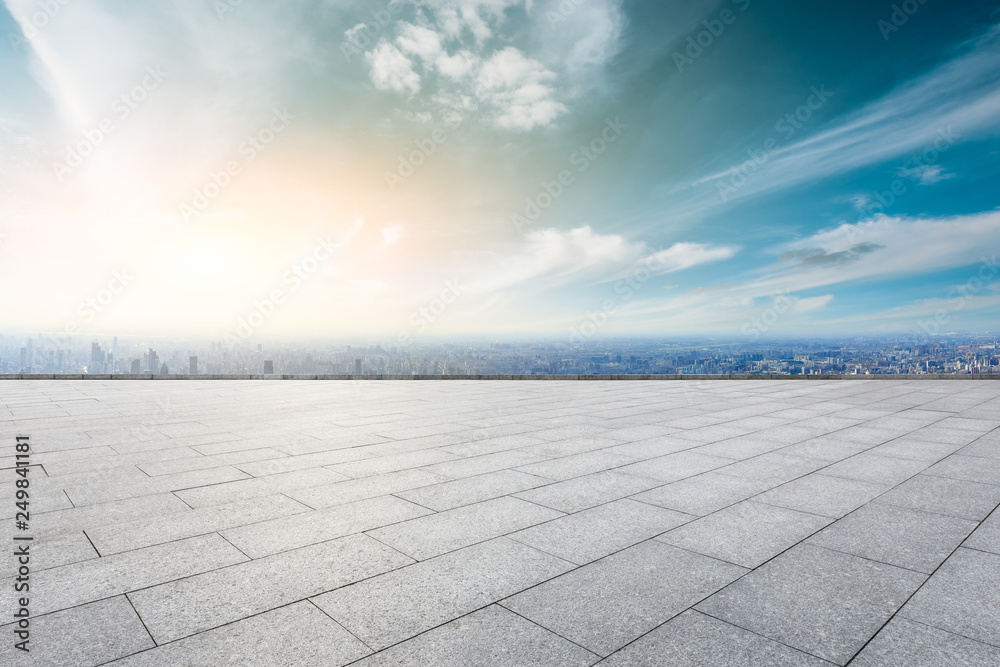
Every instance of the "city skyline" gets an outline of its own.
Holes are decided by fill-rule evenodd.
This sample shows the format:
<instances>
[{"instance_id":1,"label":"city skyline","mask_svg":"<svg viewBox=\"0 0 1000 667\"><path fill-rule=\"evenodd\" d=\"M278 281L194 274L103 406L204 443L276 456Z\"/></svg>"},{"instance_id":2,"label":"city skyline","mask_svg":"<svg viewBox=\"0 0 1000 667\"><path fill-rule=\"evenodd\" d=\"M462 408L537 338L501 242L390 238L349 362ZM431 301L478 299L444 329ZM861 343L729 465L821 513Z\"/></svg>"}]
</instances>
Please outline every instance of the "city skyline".
<instances>
[{"instance_id":1,"label":"city skyline","mask_svg":"<svg viewBox=\"0 0 1000 667\"><path fill-rule=\"evenodd\" d=\"M9 93L0 100L0 300L5 333L164 335L256 344L264 340L368 338L407 344L430 337L517 337L718 336L753 342L766 338L998 331L1000 200L995 187L1000 141L1000 18L993 3L849 3L808 8L755 0L674 4L609 0L403 0L381 3L311 1L291 9L230 2L130 6L108 0L88 3L5 0L0 15L0 86Z\"/></svg>"}]
</instances>

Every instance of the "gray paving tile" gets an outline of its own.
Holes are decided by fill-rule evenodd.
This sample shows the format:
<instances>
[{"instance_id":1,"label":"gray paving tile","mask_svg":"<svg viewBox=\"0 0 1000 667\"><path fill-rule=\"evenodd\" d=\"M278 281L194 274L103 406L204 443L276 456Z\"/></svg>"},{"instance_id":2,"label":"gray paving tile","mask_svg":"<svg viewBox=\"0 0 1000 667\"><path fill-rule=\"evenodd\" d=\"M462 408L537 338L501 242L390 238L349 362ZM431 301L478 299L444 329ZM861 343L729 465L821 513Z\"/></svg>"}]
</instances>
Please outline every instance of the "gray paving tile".
<instances>
[{"instance_id":1,"label":"gray paving tile","mask_svg":"<svg viewBox=\"0 0 1000 667\"><path fill-rule=\"evenodd\" d=\"M574 563L582 565L648 539L693 519L693 517L669 510L624 499L572 514L545 524L513 533L510 538Z\"/></svg>"},{"instance_id":2,"label":"gray paving tile","mask_svg":"<svg viewBox=\"0 0 1000 667\"><path fill-rule=\"evenodd\" d=\"M973 457L956 454L946 458L926 470L926 474L987 484L1000 485L1000 460L978 457Z\"/></svg>"},{"instance_id":3,"label":"gray paving tile","mask_svg":"<svg viewBox=\"0 0 1000 667\"><path fill-rule=\"evenodd\" d=\"M158 477L104 485L84 485L65 488L66 493L77 507L131 498L218 484L248 478L246 474L235 468L227 466L177 474L165 475Z\"/></svg>"},{"instance_id":4,"label":"gray paving tile","mask_svg":"<svg viewBox=\"0 0 1000 667\"><path fill-rule=\"evenodd\" d=\"M349 479L329 484L288 491L284 494L315 509L322 509L391 494L395 494L412 489L435 485L448 479L417 469L393 472L354 480Z\"/></svg>"},{"instance_id":5,"label":"gray paving tile","mask_svg":"<svg viewBox=\"0 0 1000 667\"><path fill-rule=\"evenodd\" d=\"M870 454L925 462L929 464L935 463L956 452L963 449L964 445L934 442L916 439L906 436L883 444L868 450Z\"/></svg>"},{"instance_id":6,"label":"gray paving tile","mask_svg":"<svg viewBox=\"0 0 1000 667\"><path fill-rule=\"evenodd\" d=\"M743 575L745 569L650 540L590 564L505 600L502 605L546 628L600 655L607 655L642 635Z\"/></svg>"},{"instance_id":7,"label":"gray paving tile","mask_svg":"<svg viewBox=\"0 0 1000 667\"><path fill-rule=\"evenodd\" d=\"M636 462L636 458L604 450L596 451L538 462L520 467L519 471L554 480L565 480L614 468Z\"/></svg>"},{"instance_id":8,"label":"gray paving tile","mask_svg":"<svg viewBox=\"0 0 1000 667\"><path fill-rule=\"evenodd\" d=\"M251 450L207 456L195 456L141 464L136 467L146 474L154 477L167 474L172 474L232 465L236 465L265 460L283 458L287 455L270 448L260 448Z\"/></svg>"},{"instance_id":9,"label":"gray paving tile","mask_svg":"<svg viewBox=\"0 0 1000 667\"><path fill-rule=\"evenodd\" d=\"M759 502L835 518L843 516L885 492L891 485L876 484L815 473L776 488L754 497Z\"/></svg>"},{"instance_id":10,"label":"gray paving tile","mask_svg":"<svg viewBox=\"0 0 1000 667\"><path fill-rule=\"evenodd\" d=\"M43 665L50 667L92 667L152 647L153 642L129 602L122 595L31 619L28 653L15 649L14 624L0 626L4 640L0 645L0 664L11 667Z\"/></svg>"},{"instance_id":11,"label":"gray paving tile","mask_svg":"<svg viewBox=\"0 0 1000 667\"><path fill-rule=\"evenodd\" d=\"M645 460L693 449L699 447L698 443L668 436L662 436L617 445L607 448L608 451L631 457L640 460Z\"/></svg>"},{"instance_id":12,"label":"gray paving tile","mask_svg":"<svg viewBox=\"0 0 1000 667\"><path fill-rule=\"evenodd\" d=\"M994 512L990 517L983 521L973 534L967 539L963 546L979 550L1000 554L1000 513Z\"/></svg>"},{"instance_id":13,"label":"gray paving tile","mask_svg":"<svg viewBox=\"0 0 1000 667\"><path fill-rule=\"evenodd\" d=\"M572 564L505 538L498 538L369 579L319 596L313 602L373 649L384 648L476 610L572 569Z\"/></svg>"},{"instance_id":14,"label":"gray paving tile","mask_svg":"<svg viewBox=\"0 0 1000 667\"><path fill-rule=\"evenodd\" d=\"M370 649L307 600L283 607L146 651L112 663L113 667L201 667L207 665L237 665L249 667L336 667L350 663L371 653Z\"/></svg>"},{"instance_id":15,"label":"gray paving tile","mask_svg":"<svg viewBox=\"0 0 1000 667\"><path fill-rule=\"evenodd\" d=\"M708 472L660 487L631 497L635 500L698 516L706 515L770 489L772 485L767 482L751 479L743 479L714 472Z\"/></svg>"},{"instance_id":16,"label":"gray paving tile","mask_svg":"<svg viewBox=\"0 0 1000 667\"><path fill-rule=\"evenodd\" d=\"M694 452L702 454L737 460L743 460L774 451L789 446L785 443L776 441L757 434L750 434L698 447Z\"/></svg>"},{"instance_id":17,"label":"gray paving tile","mask_svg":"<svg viewBox=\"0 0 1000 667\"><path fill-rule=\"evenodd\" d=\"M298 490L345 481L346 477L324 468L297 471L179 491L174 494L193 508L230 504L243 500L278 494L292 495Z\"/></svg>"},{"instance_id":18,"label":"gray paving tile","mask_svg":"<svg viewBox=\"0 0 1000 667\"><path fill-rule=\"evenodd\" d=\"M36 534L31 549L31 569L36 572L83 561L98 558L99 554L95 551L87 537L82 531L41 536ZM16 557L12 549L5 549L0 557L0 566L5 567L7 572L14 572ZM7 544L13 544L12 539L18 532L11 523L4 522L0 527L0 540Z\"/></svg>"},{"instance_id":19,"label":"gray paving tile","mask_svg":"<svg viewBox=\"0 0 1000 667\"><path fill-rule=\"evenodd\" d=\"M635 665L659 665L667 658L671 667L745 667L749 665L766 665L770 667L829 667L829 663L779 643L692 610L683 613L627 646L600 663L602 667L631 667Z\"/></svg>"},{"instance_id":20,"label":"gray paving tile","mask_svg":"<svg viewBox=\"0 0 1000 667\"><path fill-rule=\"evenodd\" d=\"M951 554L976 527L975 522L880 503L876 501L862 507L828 527L809 539L809 543L885 563L930 574Z\"/></svg>"},{"instance_id":21,"label":"gray paving tile","mask_svg":"<svg viewBox=\"0 0 1000 667\"><path fill-rule=\"evenodd\" d=\"M129 597L156 642L162 644L296 602L408 564L412 560L365 535L354 535L248 562L130 593Z\"/></svg>"},{"instance_id":22,"label":"gray paving tile","mask_svg":"<svg viewBox=\"0 0 1000 667\"><path fill-rule=\"evenodd\" d=\"M282 495L277 495L247 500L232 504L211 507L102 527L88 532L87 536L103 556L132 550L223 530L311 511L309 508Z\"/></svg>"},{"instance_id":23,"label":"gray paving tile","mask_svg":"<svg viewBox=\"0 0 1000 667\"><path fill-rule=\"evenodd\" d=\"M775 486L795 479L829 465L824 461L786 454L781 451L777 451L746 460L731 464L716 470L719 474L734 476L743 479L752 479L767 482Z\"/></svg>"},{"instance_id":24,"label":"gray paving tile","mask_svg":"<svg viewBox=\"0 0 1000 667\"><path fill-rule=\"evenodd\" d=\"M994 665L1000 664L1000 649L897 616L872 640L850 664L854 667L940 667Z\"/></svg>"},{"instance_id":25,"label":"gray paving tile","mask_svg":"<svg viewBox=\"0 0 1000 667\"><path fill-rule=\"evenodd\" d=\"M393 492L400 497L436 511L443 511L551 484L551 480L512 470L503 470L497 472L424 486L415 489ZM414 472L430 476L430 474L420 470Z\"/></svg>"},{"instance_id":26,"label":"gray paving tile","mask_svg":"<svg viewBox=\"0 0 1000 667\"><path fill-rule=\"evenodd\" d=\"M623 498L659 485L659 481L608 470L552 484L526 492L518 493L517 497L564 512L571 513Z\"/></svg>"},{"instance_id":27,"label":"gray paving tile","mask_svg":"<svg viewBox=\"0 0 1000 667\"><path fill-rule=\"evenodd\" d=\"M684 451L620 467L618 471L626 474L653 479L665 483L673 482L731 464L733 460Z\"/></svg>"},{"instance_id":28,"label":"gray paving tile","mask_svg":"<svg viewBox=\"0 0 1000 667\"><path fill-rule=\"evenodd\" d=\"M417 560L424 560L449 552L564 516L563 513L512 497L505 497L404 521L390 526L368 531L368 535Z\"/></svg>"},{"instance_id":29,"label":"gray paving tile","mask_svg":"<svg viewBox=\"0 0 1000 667\"><path fill-rule=\"evenodd\" d=\"M920 474L896 487L879 497L879 502L973 520L981 520L990 514L1000 502L1000 486L981 484L966 481Z\"/></svg>"},{"instance_id":30,"label":"gray paving tile","mask_svg":"<svg viewBox=\"0 0 1000 667\"><path fill-rule=\"evenodd\" d=\"M585 667L599 660L598 656L497 605L492 605L389 648L358 663L356 667L396 667L414 665L431 665L443 667L466 667L470 665L489 665L499 667L549 667L555 665L570 667Z\"/></svg>"},{"instance_id":31,"label":"gray paving tile","mask_svg":"<svg viewBox=\"0 0 1000 667\"><path fill-rule=\"evenodd\" d=\"M755 568L806 538L830 523L830 519L798 511L750 501L745 501L679 527L657 538L661 541L748 568Z\"/></svg>"},{"instance_id":32,"label":"gray paving tile","mask_svg":"<svg viewBox=\"0 0 1000 667\"><path fill-rule=\"evenodd\" d=\"M441 447L441 450L462 457L469 457L478 456L516 449L530 448L539 445L548 445L547 441L527 435L518 434L499 437L495 437L477 440Z\"/></svg>"},{"instance_id":33,"label":"gray paving tile","mask_svg":"<svg viewBox=\"0 0 1000 667\"><path fill-rule=\"evenodd\" d=\"M330 466L331 470L351 478L362 478L422 466L426 466L454 460L460 458L455 455L438 450L423 450L368 459Z\"/></svg>"},{"instance_id":34,"label":"gray paving tile","mask_svg":"<svg viewBox=\"0 0 1000 667\"><path fill-rule=\"evenodd\" d=\"M207 535L98 559L85 561L43 571L32 577L32 614L43 614L110 597L184 577L246 561L246 557L230 544L217 535Z\"/></svg>"},{"instance_id":35,"label":"gray paving tile","mask_svg":"<svg viewBox=\"0 0 1000 667\"><path fill-rule=\"evenodd\" d=\"M699 611L843 666L867 642L925 580L925 575L813 546L799 545L698 605Z\"/></svg>"},{"instance_id":36,"label":"gray paving tile","mask_svg":"<svg viewBox=\"0 0 1000 667\"><path fill-rule=\"evenodd\" d=\"M253 559L329 540L430 514L430 510L393 496L375 498L270 520L221 531L222 536Z\"/></svg>"},{"instance_id":37,"label":"gray paving tile","mask_svg":"<svg viewBox=\"0 0 1000 667\"><path fill-rule=\"evenodd\" d=\"M780 453L830 462L840 461L854 455L874 449L870 444L854 442L845 438L837 433L833 433L808 440L783 448ZM883 447L888 445L880 445L877 447Z\"/></svg>"},{"instance_id":38,"label":"gray paving tile","mask_svg":"<svg viewBox=\"0 0 1000 667\"><path fill-rule=\"evenodd\" d=\"M903 617L996 646L1000 646L1000 596L996 595L1000 587L1000 555L968 549L959 548L913 597L899 613Z\"/></svg>"},{"instance_id":39,"label":"gray paving tile","mask_svg":"<svg viewBox=\"0 0 1000 667\"><path fill-rule=\"evenodd\" d=\"M925 470L929 464L925 462L915 461L874 455L870 453L862 453L831 465L822 470L822 474L831 476L868 482L879 485L888 486L895 486Z\"/></svg>"},{"instance_id":40,"label":"gray paving tile","mask_svg":"<svg viewBox=\"0 0 1000 667\"><path fill-rule=\"evenodd\" d=\"M424 470L453 479L465 478L517 467L545 460L545 457L520 451L515 450L499 453L461 459L425 466Z\"/></svg>"}]
</instances>

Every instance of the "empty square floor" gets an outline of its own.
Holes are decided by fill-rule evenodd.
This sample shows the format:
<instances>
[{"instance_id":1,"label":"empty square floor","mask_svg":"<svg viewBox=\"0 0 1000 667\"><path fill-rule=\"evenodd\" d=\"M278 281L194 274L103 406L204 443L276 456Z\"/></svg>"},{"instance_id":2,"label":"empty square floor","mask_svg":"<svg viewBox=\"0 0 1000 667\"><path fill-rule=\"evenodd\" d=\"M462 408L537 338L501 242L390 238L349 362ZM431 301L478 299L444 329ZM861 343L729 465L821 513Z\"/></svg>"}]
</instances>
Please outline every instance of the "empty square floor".
<instances>
[{"instance_id":1,"label":"empty square floor","mask_svg":"<svg viewBox=\"0 0 1000 667\"><path fill-rule=\"evenodd\" d=\"M15 649L14 612L23 605L12 585L4 585L0 664L134 667L167 665L374 666L733 665L1000 665L1000 381L898 379L873 381L0 381L3 571L11 583L20 567L12 545L30 544L30 654ZM30 521L16 528L16 439L27 436Z\"/></svg>"}]
</instances>

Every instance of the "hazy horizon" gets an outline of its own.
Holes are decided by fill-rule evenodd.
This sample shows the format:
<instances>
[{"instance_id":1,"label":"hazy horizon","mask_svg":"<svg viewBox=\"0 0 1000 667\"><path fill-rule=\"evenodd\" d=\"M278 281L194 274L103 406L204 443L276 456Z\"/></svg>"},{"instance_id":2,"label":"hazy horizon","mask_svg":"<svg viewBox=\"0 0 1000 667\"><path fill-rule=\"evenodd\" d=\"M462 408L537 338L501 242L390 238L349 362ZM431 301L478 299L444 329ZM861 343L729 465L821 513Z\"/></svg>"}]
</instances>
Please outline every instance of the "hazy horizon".
<instances>
[{"instance_id":1,"label":"hazy horizon","mask_svg":"<svg viewBox=\"0 0 1000 667\"><path fill-rule=\"evenodd\" d=\"M399 0L376 2L314 0L291 7L226 0L139 5L110 0L3 0L0 20L0 311L7 331L229 340L253 344L266 340L566 339L587 327L586 339L715 337L734 341L1000 331L1000 189L1000 15L994 3L843 3L812 7L757 0L681 3L609 0Z\"/></svg>"}]
</instances>

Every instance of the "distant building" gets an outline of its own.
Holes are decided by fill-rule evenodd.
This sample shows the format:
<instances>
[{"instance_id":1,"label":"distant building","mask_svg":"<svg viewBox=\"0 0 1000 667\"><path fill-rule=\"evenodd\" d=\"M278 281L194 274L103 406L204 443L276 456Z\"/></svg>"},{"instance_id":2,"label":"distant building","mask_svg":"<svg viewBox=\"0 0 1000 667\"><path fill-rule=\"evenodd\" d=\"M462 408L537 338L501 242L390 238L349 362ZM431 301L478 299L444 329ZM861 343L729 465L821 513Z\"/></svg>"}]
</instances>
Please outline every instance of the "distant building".
<instances>
[{"instance_id":1,"label":"distant building","mask_svg":"<svg viewBox=\"0 0 1000 667\"><path fill-rule=\"evenodd\" d=\"M198 356L189 356L189 375L198 375Z\"/></svg>"},{"instance_id":2,"label":"distant building","mask_svg":"<svg viewBox=\"0 0 1000 667\"><path fill-rule=\"evenodd\" d=\"M273 360L264 360L263 373L266 375L274 374L274 367Z\"/></svg>"},{"instance_id":3,"label":"distant building","mask_svg":"<svg viewBox=\"0 0 1000 667\"><path fill-rule=\"evenodd\" d=\"M155 373L160 369L160 364L158 356L156 352L151 349L148 351L148 355L147 370L150 372Z\"/></svg>"},{"instance_id":4,"label":"distant building","mask_svg":"<svg viewBox=\"0 0 1000 667\"><path fill-rule=\"evenodd\" d=\"M169 373L169 369L166 363L163 363L159 371L160 375L168 375Z\"/></svg>"},{"instance_id":5,"label":"distant building","mask_svg":"<svg viewBox=\"0 0 1000 667\"><path fill-rule=\"evenodd\" d=\"M137 359L133 359L131 362L130 374L137 375L141 374L141 360Z\"/></svg>"},{"instance_id":6,"label":"distant building","mask_svg":"<svg viewBox=\"0 0 1000 667\"><path fill-rule=\"evenodd\" d=\"M89 372L98 374L103 372L105 359L105 355L99 343L95 341L92 344L91 362Z\"/></svg>"},{"instance_id":7,"label":"distant building","mask_svg":"<svg viewBox=\"0 0 1000 667\"><path fill-rule=\"evenodd\" d=\"M360 358L356 358L355 361L355 373L359 375L362 374L362 361Z\"/></svg>"}]
</instances>

